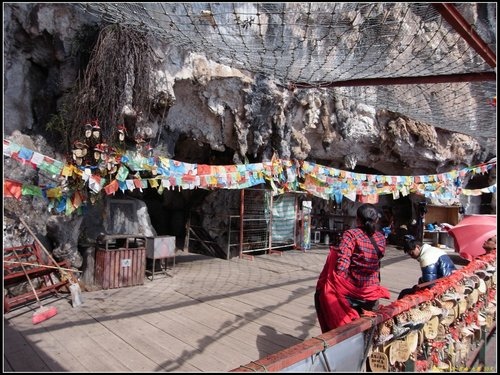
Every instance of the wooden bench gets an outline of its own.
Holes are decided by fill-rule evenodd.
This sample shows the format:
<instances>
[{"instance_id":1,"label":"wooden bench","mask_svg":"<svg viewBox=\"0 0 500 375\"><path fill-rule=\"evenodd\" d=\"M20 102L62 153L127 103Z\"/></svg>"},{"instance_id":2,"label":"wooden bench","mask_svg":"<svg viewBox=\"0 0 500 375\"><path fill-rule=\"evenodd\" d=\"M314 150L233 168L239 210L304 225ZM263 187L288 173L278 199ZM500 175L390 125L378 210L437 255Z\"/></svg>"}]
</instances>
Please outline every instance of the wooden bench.
<instances>
[{"instance_id":1,"label":"wooden bench","mask_svg":"<svg viewBox=\"0 0 500 375\"><path fill-rule=\"evenodd\" d=\"M58 294L60 288L65 288L69 293L68 280L61 280L58 270L55 265L47 262L39 245L36 242L32 244L8 248L4 248L3 276L4 282L4 312L8 312L11 308L36 300L35 294L29 285L26 274L28 275L35 287L36 292L39 298L54 293ZM26 282L29 290L18 295L14 295L11 289L16 286ZM57 262L60 267L67 268L71 265L68 260ZM19 262L24 262L24 271Z\"/></svg>"}]
</instances>

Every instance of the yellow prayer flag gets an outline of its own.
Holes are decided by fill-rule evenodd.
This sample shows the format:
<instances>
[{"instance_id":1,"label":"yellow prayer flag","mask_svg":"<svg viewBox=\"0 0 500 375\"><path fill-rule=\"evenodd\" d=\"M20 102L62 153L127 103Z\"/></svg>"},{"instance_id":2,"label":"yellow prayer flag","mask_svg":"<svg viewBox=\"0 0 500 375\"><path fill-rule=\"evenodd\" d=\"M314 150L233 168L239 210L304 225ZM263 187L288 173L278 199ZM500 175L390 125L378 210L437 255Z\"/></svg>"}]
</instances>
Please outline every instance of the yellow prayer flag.
<instances>
[{"instance_id":1,"label":"yellow prayer flag","mask_svg":"<svg viewBox=\"0 0 500 375\"><path fill-rule=\"evenodd\" d=\"M62 191L60 187L54 187L56 188L47 189L46 194L48 199L49 198L58 198L62 196Z\"/></svg>"},{"instance_id":2,"label":"yellow prayer flag","mask_svg":"<svg viewBox=\"0 0 500 375\"><path fill-rule=\"evenodd\" d=\"M68 177L72 176L73 172L73 166L71 165L65 165L62 170L61 175L67 177Z\"/></svg>"}]
</instances>

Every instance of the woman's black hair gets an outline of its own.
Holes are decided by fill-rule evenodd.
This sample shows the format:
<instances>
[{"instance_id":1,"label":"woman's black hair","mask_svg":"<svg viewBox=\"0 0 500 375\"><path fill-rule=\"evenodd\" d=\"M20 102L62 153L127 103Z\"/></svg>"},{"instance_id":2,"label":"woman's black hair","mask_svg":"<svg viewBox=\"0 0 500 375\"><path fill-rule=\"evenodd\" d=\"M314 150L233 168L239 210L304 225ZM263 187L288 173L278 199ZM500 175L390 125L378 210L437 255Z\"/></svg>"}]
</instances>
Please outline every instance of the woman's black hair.
<instances>
[{"instance_id":1,"label":"woman's black hair","mask_svg":"<svg viewBox=\"0 0 500 375\"><path fill-rule=\"evenodd\" d=\"M379 218L379 213L375 206L369 203L366 203L357 208L357 217L361 223L361 228L370 236L377 230L376 224Z\"/></svg>"}]
</instances>

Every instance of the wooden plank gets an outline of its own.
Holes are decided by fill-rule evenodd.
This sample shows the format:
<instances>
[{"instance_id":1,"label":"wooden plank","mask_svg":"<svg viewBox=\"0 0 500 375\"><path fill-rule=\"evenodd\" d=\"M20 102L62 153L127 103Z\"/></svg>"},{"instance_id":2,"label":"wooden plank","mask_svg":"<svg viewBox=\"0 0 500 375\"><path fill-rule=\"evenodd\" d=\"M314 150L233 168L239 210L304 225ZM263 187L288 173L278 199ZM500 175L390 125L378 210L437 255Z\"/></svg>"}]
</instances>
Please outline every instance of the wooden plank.
<instances>
[{"instance_id":1,"label":"wooden plank","mask_svg":"<svg viewBox=\"0 0 500 375\"><path fill-rule=\"evenodd\" d=\"M307 316L315 312L313 304L313 297L310 298L310 302L308 307L301 306L300 304L295 304L290 298L279 300L272 296L265 296L266 290L259 290L261 291L248 293L244 292L230 294L227 296L249 305L249 309L252 308L261 310L281 316L284 318L290 319L296 321L301 321L304 316ZM193 298L200 299L203 301L208 302L211 297L205 293L199 292L195 295L189 295ZM293 303L294 307L293 311L287 307L287 305Z\"/></svg>"},{"instance_id":2,"label":"wooden plank","mask_svg":"<svg viewBox=\"0 0 500 375\"><path fill-rule=\"evenodd\" d=\"M121 330L114 330L109 328L106 323L110 320L114 320L113 316L90 316L78 309L74 311L66 314L67 319L75 325L80 325L85 327L86 334L94 340L99 342L99 345L106 349L107 353L122 364L126 368L128 372L141 372L156 371L159 365L150 359L148 354L138 350L134 342L121 337ZM117 320L130 327L137 323L133 317L128 319L118 318Z\"/></svg>"},{"instance_id":3,"label":"wooden plank","mask_svg":"<svg viewBox=\"0 0 500 375\"><path fill-rule=\"evenodd\" d=\"M32 308L19 308L4 315L4 324L12 331L5 334L5 361L13 371L92 372L176 372L222 372L277 352L304 340L321 334L314 308L314 293L316 282L328 253L324 248L305 252L284 252L282 257L271 255L256 256L254 261L240 259L224 260L193 254L179 254L176 258L176 277L159 278L141 285L83 293L83 306L71 308L69 297L51 300L43 303L57 306L59 311L56 316L36 326L31 325ZM382 263L382 284L390 289L394 299L402 288L413 286L420 274L418 262L390 247Z\"/></svg>"},{"instance_id":4,"label":"wooden plank","mask_svg":"<svg viewBox=\"0 0 500 375\"><path fill-rule=\"evenodd\" d=\"M30 372L34 371L45 372L55 371L49 367L44 359L39 354L32 345L30 340L25 338L16 328L11 322L10 324L4 325L4 343L6 342L9 344L3 346L4 350L4 372L8 368L12 369L15 368L17 372Z\"/></svg>"},{"instance_id":5,"label":"wooden plank","mask_svg":"<svg viewBox=\"0 0 500 375\"><path fill-rule=\"evenodd\" d=\"M119 332L121 339L127 342L139 353L146 357L149 364L143 371L151 372L164 371L175 371L198 372L204 367L201 364L202 359L198 362L198 367L187 362L188 357L183 357L183 350L186 351L184 344L178 340L167 332L158 328L147 321L144 316L140 316L140 319L133 317L129 319L104 319L100 322L109 330L115 332Z\"/></svg>"},{"instance_id":6,"label":"wooden plank","mask_svg":"<svg viewBox=\"0 0 500 375\"><path fill-rule=\"evenodd\" d=\"M207 353L210 353L219 360L225 362L225 371L232 369L241 363L246 363L254 359L258 352L253 352L251 356L247 354L256 348L251 346L247 343L244 343L231 337L226 335L224 329L218 330L210 328L210 327L197 322L184 314L178 314L174 311L164 311L159 313L165 317L171 323L169 333Z\"/></svg>"},{"instance_id":7,"label":"wooden plank","mask_svg":"<svg viewBox=\"0 0 500 375\"><path fill-rule=\"evenodd\" d=\"M243 316L247 319L254 321L263 326L269 326L274 327L279 331L290 335L299 339L305 339L305 338L317 335L319 328L312 323L292 321L276 315L236 299L231 298L226 300L215 300L205 301L210 305L225 311L234 313L238 315ZM317 318L310 316L311 321Z\"/></svg>"},{"instance_id":8,"label":"wooden plank","mask_svg":"<svg viewBox=\"0 0 500 375\"><path fill-rule=\"evenodd\" d=\"M89 302L95 302L87 311L91 313L94 319L99 321L111 331L118 332L123 339L133 344L135 349L147 356L158 364L156 368L149 371L179 371L194 372L201 371L211 364L212 360L208 360L204 354L174 337L163 327L156 327L143 317L149 316L159 310L168 309L181 309L185 303L193 303L192 300L170 289L168 283L146 283L144 287L139 288L133 287L93 292ZM217 362L210 368L214 369L221 368L221 363ZM164 317L165 324L171 324ZM99 308L94 304L99 303Z\"/></svg>"},{"instance_id":9,"label":"wooden plank","mask_svg":"<svg viewBox=\"0 0 500 375\"><path fill-rule=\"evenodd\" d=\"M200 346L199 350L207 351L213 354L219 361L226 356L229 351L230 357L225 360L233 360L239 356L243 362L248 362L250 357L242 352L235 351L234 346L235 343L217 350L211 349L210 345L215 346L220 345L216 342L212 342L212 337L218 333L212 329L208 334L209 328L198 324L197 329L193 329L193 321L185 318L176 313L177 310L182 311L184 309L174 309L163 310L158 313L150 314L143 314L143 317L151 324L159 324L158 329L165 330L168 334L173 336L187 344L198 351L199 341L204 344ZM186 302L193 303L193 300L181 296ZM154 321L150 320L152 316L156 317ZM199 305L199 301L194 303ZM161 314L161 318L156 316ZM193 355L197 355L195 352Z\"/></svg>"},{"instance_id":10,"label":"wooden plank","mask_svg":"<svg viewBox=\"0 0 500 375\"><path fill-rule=\"evenodd\" d=\"M11 365L16 371L41 371L60 372L71 371L84 372L89 370L77 357L67 350L65 339L73 338L65 336L63 342L57 339L52 335L50 327L61 320L59 313L47 320L34 326L31 321L32 312L28 308L21 311L15 311L19 314L15 320L10 320L7 326L11 329L5 329L4 332L15 331L24 338L25 342L23 344L21 353L20 362L15 361L15 357L8 354L9 352L5 351L4 356L8 357ZM5 338L7 344L3 348L9 348L9 351L14 349L16 344ZM46 305L55 305L54 304L47 301ZM37 363L39 359L42 363Z\"/></svg>"},{"instance_id":11,"label":"wooden plank","mask_svg":"<svg viewBox=\"0 0 500 375\"><path fill-rule=\"evenodd\" d=\"M289 335L278 332L274 327L266 326L262 326L252 321L216 308L206 304L200 306L188 306L182 309L184 315L189 316L192 320L211 328L217 332L223 331L225 335L229 336L249 346L249 344L255 345L259 354L253 358L260 358L264 356L278 351L290 346L297 344L300 340ZM234 346L239 347L242 345L235 341ZM246 348L244 350L253 350Z\"/></svg>"},{"instance_id":12,"label":"wooden plank","mask_svg":"<svg viewBox=\"0 0 500 375\"><path fill-rule=\"evenodd\" d=\"M127 367L110 353L108 348L89 334L89 326L94 323L94 319L78 319L78 323L73 322L70 318L72 314L78 311L69 311L72 307L67 304L61 305L58 314L46 322L41 323L46 325L48 333L64 347L64 350L78 359L80 363L64 363L69 367L66 371L88 371L95 372L118 371L130 371ZM127 345L127 342L120 342L121 345Z\"/></svg>"},{"instance_id":13,"label":"wooden plank","mask_svg":"<svg viewBox=\"0 0 500 375\"><path fill-rule=\"evenodd\" d=\"M284 298L284 296L280 299L265 294L265 292L259 292L255 293L246 293L232 298L234 298L260 309L276 315L283 318L298 322L301 322L307 319L311 314L315 314L315 310L312 304L307 308L305 308L293 302L296 302L289 298ZM294 309L290 309L290 304L294 304Z\"/></svg>"},{"instance_id":14,"label":"wooden plank","mask_svg":"<svg viewBox=\"0 0 500 375\"><path fill-rule=\"evenodd\" d=\"M166 316L159 313L142 314L141 318L156 328L157 331L161 331L171 336L169 339L171 343L169 348L175 355L175 359L167 361L163 364L167 371L176 371L179 366L186 362L195 367L202 369L202 371L226 371L222 369L227 369L228 365L215 354L208 350L200 343L195 343L188 339L185 332L177 324L173 324ZM166 335L161 338L165 339Z\"/></svg>"},{"instance_id":15,"label":"wooden plank","mask_svg":"<svg viewBox=\"0 0 500 375\"><path fill-rule=\"evenodd\" d=\"M387 305L396 300L402 289L411 287L417 283L418 279L421 275L421 271L418 262L410 258L411 262L402 263L398 262L397 265L398 272L396 273L390 268L386 266L382 266L381 273L381 283L384 287L388 288L391 294L390 300L380 299L380 304Z\"/></svg>"},{"instance_id":16,"label":"wooden plank","mask_svg":"<svg viewBox=\"0 0 500 375\"><path fill-rule=\"evenodd\" d=\"M221 343L228 347L228 351L230 355L235 349L242 352L235 355L237 356L243 354L250 358L255 358L258 353L255 349L255 345L249 340L251 336L254 340L255 336L246 335L246 340L244 337L245 335L240 333L236 335L231 334L235 331L242 332L240 325L234 325L233 321L238 318L230 313L228 320L220 317L220 310L213 309L214 315L207 315L207 308L204 304L203 306L190 306L189 309L185 309L181 312L179 311L175 312L171 315L172 319L182 324L190 326L196 331L208 332L211 337L211 339ZM241 324L247 324L243 320Z\"/></svg>"}]
</instances>

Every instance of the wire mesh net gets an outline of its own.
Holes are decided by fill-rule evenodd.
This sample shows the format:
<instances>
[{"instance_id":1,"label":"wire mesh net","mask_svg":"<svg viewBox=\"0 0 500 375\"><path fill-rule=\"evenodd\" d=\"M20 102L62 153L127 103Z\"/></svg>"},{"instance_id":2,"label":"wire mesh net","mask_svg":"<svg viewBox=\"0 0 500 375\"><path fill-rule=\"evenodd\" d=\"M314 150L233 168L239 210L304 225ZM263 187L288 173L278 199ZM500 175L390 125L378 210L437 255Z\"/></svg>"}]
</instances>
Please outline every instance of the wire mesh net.
<instances>
[{"instance_id":1,"label":"wire mesh net","mask_svg":"<svg viewBox=\"0 0 500 375\"><path fill-rule=\"evenodd\" d=\"M210 59L225 65L267 76L286 88L330 88L340 97L347 97L357 102L403 114L422 122L448 130L466 134L491 142L490 136L496 140L496 79L490 79L495 70L443 17L431 3L160 3L81 3L84 9L108 22L125 24L150 33L164 42L204 54ZM496 4L463 3L456 6L480 37L491 50L496 51ZM395 78L407 78L397 84L380 83L375 85L360 80ZM483 6L483 19L472 19L475 6ZM443 78L437 83L424 79L437 76Z\"/></svg>"}]
</instances>

